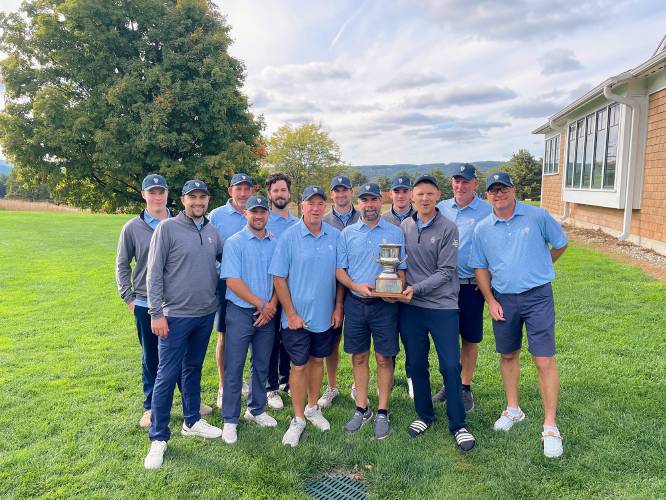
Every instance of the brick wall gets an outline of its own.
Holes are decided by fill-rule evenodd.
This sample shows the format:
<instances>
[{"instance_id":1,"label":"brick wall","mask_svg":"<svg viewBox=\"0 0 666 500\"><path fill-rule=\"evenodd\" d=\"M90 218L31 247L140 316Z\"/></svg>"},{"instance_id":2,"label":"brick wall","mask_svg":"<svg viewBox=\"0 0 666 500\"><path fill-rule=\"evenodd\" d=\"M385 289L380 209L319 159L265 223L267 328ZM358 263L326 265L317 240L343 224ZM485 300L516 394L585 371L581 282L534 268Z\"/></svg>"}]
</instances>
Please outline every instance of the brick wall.
<instances>
[{"instance_id":1,"label":"brick wall","mask_svg":"<svg viewBox=\"0 0 666 500\"><path fill-rule=\"evenodd\" d=\"M541 207L545 208L556 218L562 216L563 212L562 189L562 177L564 174L566 165L564 156L565 152L564 147L566 134L561 134L560 137L559 173L554 175L542 175Z\"/></svg>"}]
</instances>

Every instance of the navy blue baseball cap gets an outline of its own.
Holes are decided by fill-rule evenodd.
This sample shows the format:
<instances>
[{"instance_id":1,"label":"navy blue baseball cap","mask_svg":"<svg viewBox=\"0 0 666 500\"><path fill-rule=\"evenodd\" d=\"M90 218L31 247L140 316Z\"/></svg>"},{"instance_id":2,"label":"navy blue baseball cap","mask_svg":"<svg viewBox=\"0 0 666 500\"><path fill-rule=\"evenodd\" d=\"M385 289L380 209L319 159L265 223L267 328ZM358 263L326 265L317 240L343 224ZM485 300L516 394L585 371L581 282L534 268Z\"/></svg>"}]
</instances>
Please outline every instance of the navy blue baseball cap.
<instances>
[{"instance_id":1,"label":"navy blue baseball cap","mask_svg":"<svg viewBox=\"0 0 666 500\"><path fill-rule=\"evenodd\" d=\"M142 183L142 191L148 191L154 188L160 188L168 190L168 186L165 178L158 174L148 174L144 179Z\"/></svg>"},{"instance_id":2,"label":"navy blue baseball cap","mask_svg":"<svg viewBox=\"0 0 666 500\"><path fill-rule=\"evenodd\" d=\"M413 187L421 183L429 183L433 185L438 189L439 189L439 187L436 178L433 176L428 174L424 174L416 177L413 184Z\"/></svg>"},{"instance_id":3,"label":"navy blue baseball cap","mask_svg":"<svg viewBox=\"0 0 666 500\"><path fill-rule=\"evenodd\" d=\"M397 176L392 178L391 185L391 190L403 188L407 189L411 189L412 187L410 179L408 176Z\"/></svg>"},{"instance_id":4,"label":"navy blue baseball cap","mask_svg":"<svg viewBox=\"0 0 666 500\"><path fill-rule=\"evenodd\" d=\"M196 191L201 191L209 195L209 191L206 185L203 181L199 180L188 180L184 185L182 189L182 196L186 195L191 192Z\"/></svg>"},{"instance_id":5,"label":"navy blue baseball cap","mask_svg":"<svg viewBox=\"0 0 666 500\"><path fill-rule=\"evenodd\" d=\"M359 189L358 198L360 198L363 196L370 195L374 197L381 198L381 190L378 184L372 183L362 184Z\"/></svg>"},{"instance_id":6,"label":"navy blue baseball cap","mask_svg":"<svg viewBox=\"0 0 666 500\"><path fill-rule=\"evenodd\" d=\"M254 195L249 198L246 203L246 210L252 210L256 208L262 208L268 211L269 209L268 199L264 196L258 195Z\"/></svg>"},{"instance_id":7,"label":"navy blue baseball cap","mask_svg":"<svg viewBox=\"0 0 666 500\"><path fill-rule=\"evenodd\" d=\"M251 186L255 185L254 184L252 177L247 174L243 173L236 173L232 178L230 182L230 187L240 184L245 183L249 184Z\"/></svg>"},{"instance_id":8,"label":"navy blue baseball cap","mask_svg":"<svg viewBox=\"0 0 666 500\"><path fill-rule=\"evenodd\" d=\"M306 201L316 195L320 196L325 200L326 198L324 190L318 186L309 186L304 189L302 196L302 201Z\"/></svg>"},{"instance_id":9,"label":"navy blue baseball cap","mask_svg":"<svg viewBox=\"0 0 666 500\"><path fill-rule=\"evenodd\" d=\"M514 186L513 182L509 174L505 172L499 172L488 175L486 182L486 191L488 191L491 186L496 183L504 185L510 187Z\"/></svg>"},{"instance_id":10,"label":"navy blue baseball cap","mask_svg":"<svg viewBox=\"0 0 666 500\"><path fill-rule=\"evenodd\" d=\"M469 181L477 179L477 171L475 166L467 163L460 166L457 172L453 173L452 177L462 177Z\"/></svg>"},{"instance_id":11,"label":"navy blue baseball cap","mask_svg":"<svg viewBox=\"0 0 666 500\"><path fill-rule=\"evenodd\" d=\"M352 189L352 183L350 179L348 177L344 176L337 176L332 179L330 186L331 191L337 187L344 187L348 189Z\"/></svg>"}]
</instances>

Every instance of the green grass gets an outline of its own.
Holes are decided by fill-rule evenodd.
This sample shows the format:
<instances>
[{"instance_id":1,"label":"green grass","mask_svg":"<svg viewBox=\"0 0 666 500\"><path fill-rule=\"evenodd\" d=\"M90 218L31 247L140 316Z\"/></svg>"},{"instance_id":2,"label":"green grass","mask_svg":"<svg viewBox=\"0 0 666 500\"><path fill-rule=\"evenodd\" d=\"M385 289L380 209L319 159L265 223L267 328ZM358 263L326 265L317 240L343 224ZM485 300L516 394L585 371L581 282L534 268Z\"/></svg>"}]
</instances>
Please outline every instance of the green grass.
<instances>
[{"instance_id":1,"label":"green grass","mask_svg":"<svg viewBox=\"0 0 666 500\"><path fill-rule=\"evenodd\" d=\"M137 426L141 414L140 351L131 315L116 293L113 275L116 238L126 216L0 212L0 497L160 497L285 498L304 497L303 484L323 471L360 469L374 498L582 498L597 497L666 498L666 318L666 285L584 247L572 246L557 264L556 294L558 359L563 377L559 423L566 442L562 460L544 460L539 439L542 415L534 367L526 357L522 380L521 405L529 418L509 434L492 432L492 423L503 407L502 389L488 323L474 383L478 409L469 415L469 426L478 439L478 450L464 456L458 453L447 430L444 406L436 408L441 420L417 441L408 437L405 429L415 414L404 385L402 354L392 404L393 435L380 443L371 439L371 425L352 437L340 431L354 406L347 393L352 379L348 360L343 356L340 385L345 393L326 414L334 429L326 435L308 426L301 445L292 451L279 444L290 415L288 408L277 413L279 428L266 430L240 423L238 444L230 447L221 442L181 437L178 430L182 422L178 396L172 415L172 436L163 469L145 472L142 462L149 445L146 433ZM214 336L204 366L203 397L210 405L215 400ZM431 378L435 389L442 381L435 369ZM219 414L210 420L220 425Z\"/></svg>"}]
</instances>

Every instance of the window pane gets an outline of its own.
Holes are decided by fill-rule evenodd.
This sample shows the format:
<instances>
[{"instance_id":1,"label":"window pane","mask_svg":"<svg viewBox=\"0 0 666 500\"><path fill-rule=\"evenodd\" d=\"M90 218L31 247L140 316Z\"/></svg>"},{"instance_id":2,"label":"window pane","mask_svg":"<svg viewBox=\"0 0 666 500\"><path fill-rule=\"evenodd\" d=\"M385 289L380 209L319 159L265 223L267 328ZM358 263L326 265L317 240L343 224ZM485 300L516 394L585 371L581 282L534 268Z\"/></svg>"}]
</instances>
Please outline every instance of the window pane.
<instances>
[{"instance_id":1,"label":"window pane","mask_svg":"<svg viewBox=\"0 0 666 500\"><path fill-rule=\"evenodd\" d=\"M606 166L604 174L603 187L605 189L614 189L615 174L617 157L617 150L619 131L619 108L616 104L609 108L609 118L608 139L606 151Z\"/></svg>"},{"instance_id":2,"label":"window pane","mask_svg":"<svg viewBox=\"0 0 666 500\"><path fill-rule=\"evenodd\" d=\"M559 172L560 147L560 136L559 135L555 138L554 165L554 172Z\"/></svg>"},{"instance_id":3,"label":"window pane","mask_svg":"<svg viewBox=\"0 0 666 500\"><path fill-rule=\"evenodd\" d=\"M589 188L590 186L594 147L595 119L595 115L591 114L586 117L586 141L582 180L582 188Z\"/></svg>"},{"instance_id":4,"label":"window pane","mask_svg":"<svg viewBox=\"0 0 666 500\"><path fill-rule=\"evenodd\" d=\"M607 130L607 114L605 109L597 112L596 129L596 143L592 177L592 189L600 189L602 184L603 167L606 144Z\"/></svg>"},{"instance_id":5,"label":"window pane","mask_svg":"<svg viewBox=\"0 0 666 500\"><path fill-rule=\"evenodd\" d=\"M549 172L550 174L550 140L546 140L548 141L545 141L544 164L544 173L548 174Z\"/></svg>"},{"instance_id":6,"label":"window pane","mask_svg":"<svg viewBox=\"0 0 666 500\"><path fill-rule=\"evenodd\" d=\"M566 186L573 186L573 174L575 157L576 131L576 123L569 125L568 144L568 154L566 172L566 178L565 182Z\"/></svg>"},{"instance_id":7,"label":"window pane","mask_svg":"<svg viewBox=\"0 0 666 500\"><path fill-rule=\"evenodd\" d=\"M585 120L579 120L577 124L577 135L576 156L574 168L574 176L573 183L574 187L581 187L583 164L585 140Z\"/></svg>"}]
</instances>

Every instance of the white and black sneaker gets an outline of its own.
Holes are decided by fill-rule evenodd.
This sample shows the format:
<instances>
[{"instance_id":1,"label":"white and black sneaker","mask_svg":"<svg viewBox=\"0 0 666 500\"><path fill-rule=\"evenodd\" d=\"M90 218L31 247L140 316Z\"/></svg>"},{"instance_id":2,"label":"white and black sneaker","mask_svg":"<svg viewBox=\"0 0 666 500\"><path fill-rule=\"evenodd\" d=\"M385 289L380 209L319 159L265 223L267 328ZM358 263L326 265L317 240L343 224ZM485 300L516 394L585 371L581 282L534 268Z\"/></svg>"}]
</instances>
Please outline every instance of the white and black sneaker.
<instances>
[{"instance_id":1,"label":"white and black sneaker","mask_svg":"<svg viewBox=\"0 0 666 500\"><path fill-rule=\"evenodd\" d=\"M455 432L454 437L459 448L463 452L469 452L475 447L476 443L474 436L463 427L459 429Z\"/></svg>"}]
</instances>

